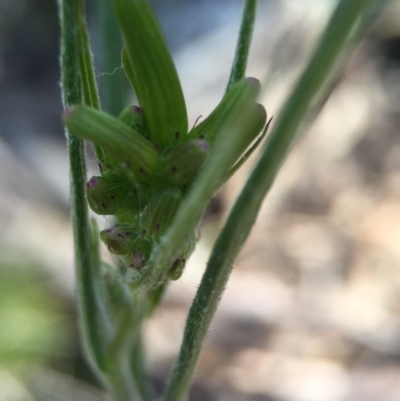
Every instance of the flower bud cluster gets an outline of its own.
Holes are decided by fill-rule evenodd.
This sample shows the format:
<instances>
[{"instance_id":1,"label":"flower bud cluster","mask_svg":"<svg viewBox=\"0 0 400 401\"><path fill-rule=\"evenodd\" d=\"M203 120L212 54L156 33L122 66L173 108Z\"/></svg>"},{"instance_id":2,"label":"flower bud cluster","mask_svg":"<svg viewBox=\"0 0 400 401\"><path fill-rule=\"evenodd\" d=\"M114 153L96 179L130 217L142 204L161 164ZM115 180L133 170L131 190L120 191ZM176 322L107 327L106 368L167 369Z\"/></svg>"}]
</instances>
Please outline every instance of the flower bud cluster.
<instances>
[{"instance_id":1,"label":"flower bud cluster","mask_svg":"<svg viewBox=\"0 0 400 401\"><path fill-rule=\"evenodd\" d=\"M139 271L143 269L161 238L173 222L178 211L217 137L230 128L242 111L246 110L249 123L242 129L243 149L233 157L239 164L245 151L262 130L266 122L265 108L255 102L261 87L255 78L243 78L231 88L208 118L188 132L186 105L177 73L159 25L145 0L114 0L115 11L126 44L122 53L122 60L125 72L136 94L140 106L129 106L122 111L118 118L86 106L74 106L65 112L64 121L70 133L78 137L92 142L103 150L104 159L99 161L101 175L91 178L87 184L87 197L91 209L98 214L115 216L117 224L101 232L101 238L111 252L121 258L127 268ZM168 279L180 278L186 260L193 250L197 235L193 232L182 245L180 253L168 271Z\"/></svg>"}]
</instances>

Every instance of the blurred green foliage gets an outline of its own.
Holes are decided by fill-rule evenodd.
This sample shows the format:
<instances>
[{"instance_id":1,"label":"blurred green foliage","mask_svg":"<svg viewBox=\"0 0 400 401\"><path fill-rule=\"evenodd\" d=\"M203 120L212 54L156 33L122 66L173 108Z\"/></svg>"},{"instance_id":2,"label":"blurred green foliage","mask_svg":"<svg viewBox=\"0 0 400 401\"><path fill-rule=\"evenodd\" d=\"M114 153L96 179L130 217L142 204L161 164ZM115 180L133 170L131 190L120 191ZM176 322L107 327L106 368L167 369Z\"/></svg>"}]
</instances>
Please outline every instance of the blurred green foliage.
<instances>
[{"instance_id":1,"label":"blurred green foliage","mask_svg":"<svg viewBox=\"0 0 400 401\"><path fill-rule=\"evenodd\" d=\"M0 365L7 367L28 363L42 363L55 355L65 353L67 342L67 326L66 322L67 314L59 296L47 277L35 266L4 266L0 266L0 319L1 323L0 338Z\"/></svg>"}]
</instances>

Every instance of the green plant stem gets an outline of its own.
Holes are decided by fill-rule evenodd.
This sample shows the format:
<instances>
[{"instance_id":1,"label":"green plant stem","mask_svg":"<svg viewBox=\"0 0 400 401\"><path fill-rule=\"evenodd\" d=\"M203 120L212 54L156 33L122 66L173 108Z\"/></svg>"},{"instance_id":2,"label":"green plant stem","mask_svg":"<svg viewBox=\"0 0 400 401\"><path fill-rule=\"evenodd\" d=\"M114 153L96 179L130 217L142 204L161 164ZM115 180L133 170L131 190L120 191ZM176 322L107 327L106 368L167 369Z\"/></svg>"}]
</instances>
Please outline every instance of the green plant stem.
<instances>
[{"instance_id":1,"label":"green plant stem","mask_svg":"<svg viewBox=\"0 0 400 401\"><path fill-rule=\"evenodd\" d=\"M151 401L152 397L144 371L144 362L141 338L140 327L136 327L127 320L122 329L126 332L122 334L127 338L122 339L117 349L113 351L117 351L111 363L112 368L109 375L112 386L112 392L117 393L123 388L123 393L115 398L119 401ZM128 394L130 398L125 398Z\"/></svg>"},{"instance_id":2,"label":"green plant stem","mask_svg":"<svg viewBox=\"0 0 400 401\"><path fill-rule=\"evenodd\" d=\"M92 107L96 109L101 109L99 95L94 71L93 58L91 53L90 40L86 23L85 12L85 7L84 0L74 0L76 3L76 12L78 35L79 45L78 50L79 66L82 85L83 103L88 106ZM104 159L104 153L101 147L95 146L96 157L99 162L102 163Z\"/></svg>"},{"instance_id":3,"label":"green plant stem","mask_svg":"<svg viewBox=\"0 0 400 401\"><path fill-rule=\"evenodd\" d=\"M101 316L97 312L99 308L99 301L93 277L98 266L94 266L92 258L90 227L85 193L86 185L86 171L84 142L66 132L70 165L71 199L72 216L75 252L75 261L77 281L78 302L82 334L87 356L95 371L102 365L103 345L102 338L104 331L104 324L101 320ZM68 107L75 104L80 104L82 98L78 56L79 30L77 24L78 2L68 0L59 0L59 11L61 27L61 82L64 107Z\"/></svg>"},{"instance_id":4,"label":"green plant stem","mask_svg":"<svg viewBox=\"0 0 400 401\"><path fill-rule=\"evenodd\" d=\"M163 397L163 401L180 401L185 397L201 350L201 346L230 274L233 263L243 244L247 238L254 223L263 200L274 180L295 139L295 135L305 117L312 102L319 95L327 77L331 75L353 29L359 20L372 4L374 0L342 0L338 5L305 71L283 109L271 134L261 157L233 208L224 227L215 244L204 275L188 315L182 346Z\"/></svg>"},{"instance_id":5,"label":"green plant stem","mask_svg":"<svg viewBox=\"0 0 400 401\"><path fill-rule=\"evenodd\" d=\"M145 363L145 359L143 353L143 346L142 341L141 334L142 333L138 332L134 342L131 352L130 366L132 375L135 379L136 386L140 395L144 401L151 401L154 397L152 396L152 392L148 385L144 370Z\"/></svg>"},{"instance_id":6,"label":"green plant stem","mask_svg":"<svg viewBox=\"0 0 400 401\"><path fill-rule=\"evenodd\" d=\"M226 93L237 82L244 77L249 53L256 15L258 0L245 0L242 16L242 19L236 48L234 60L232 67L231 72L226 90Z\"/></svg>"},{"instance_id":7,"label":"green plant stem","mask_svg":"<svg viewBox=\"0 0 400 401\"><path fill-rule=\"evenodd\" d=\"M140 333L140 323L144 320L147 310L147 303L144 297L139 295L133 301L130 307L124 307L125 311L121 316L120 323L116 335L113 339L108 350L108 371L107 378L110 389L117 401L127 401L131 400L140 401L150 401L151 399L147 381L144 372L144 363L142 355L142 347Z\"/></svg>"},{"instance_id":8,"label":"green plant stem","mask_svg":"<svg viewBox=\"0 0 400 401\"><path fill-rule=\"evenodd\" d=\"M116 364L111 366L112 371L109 371L107 376L105 378L105 384L113 398L114 401L143 401L135 386L134 382L132 381L130 369L127 363L126 356L125 356L118 360Z\"/></svg>"}]
</instances>

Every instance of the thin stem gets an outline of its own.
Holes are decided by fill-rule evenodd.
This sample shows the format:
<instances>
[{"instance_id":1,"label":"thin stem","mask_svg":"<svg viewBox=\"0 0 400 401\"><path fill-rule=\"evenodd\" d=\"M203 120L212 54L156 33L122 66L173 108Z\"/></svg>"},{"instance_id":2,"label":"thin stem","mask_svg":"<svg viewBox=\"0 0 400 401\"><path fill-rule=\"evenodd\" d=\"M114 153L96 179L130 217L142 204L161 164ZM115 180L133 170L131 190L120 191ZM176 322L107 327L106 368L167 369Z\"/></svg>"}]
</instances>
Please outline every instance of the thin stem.
<instances>
[{"instance_id":1,"label":"thin stem","mask_svg":"<svg viewBox=\"0 0 400 401\"><path fill-rule=\"evenodd\" d=\"M78 50L79 66L81 77L83 97L83 103L96 109L101 109L100 101L94 69L92 53L91 54L90 40L86 23L84 0L75 0L77 3L77 12L76 16L77 20L77 24L79 45ZM104 151L99 147L95 145L95 149L97 160L101 163L104 159Z\"/></svg>"},{"instance_id":2,"label":"thin stem","mask_svg":"<svg viewBox=\"0 0 400 401\"><path fill-rule=\"evenodd\" d=\"M139 394L138 391L131 378L131 373L125 357L124 359L119 360L117 364L112 367L113 370L106 376L105 381L106 385L110 392L112 396L114 401L144 401Z\"/></svg>"},{"instance_id":3,"label":"thin stem","mask_svg":"<svg viewBox=\"0 0 400 401\"><path fill-rule=\"evenodd\" d=\"M85 151L83 141L66 132L70 165L71 195L72 220L73 224L78 301L82 334L87 356L96 371L102 364L103 347L102 336L104 326L97 311L99 302L93 278L97 266L93 266L89 218L85 193L86 187L86 176ZM61 82L64 107L68 107L75 104L80 104L82 98L78 56L79 30L77 24L78 2L68 0L59 0L59 12L61 27Z\"/></svg>"},{"instance_id":4,"label":"thin stem","mask_svg":"<svg viewBox=\"0 0 400 401\"><path fill-rule=\"evenodd\" d=\"M141 324L148 315L150 303L146 293L134 294L118 276L114 280L110 276L106 282L106 288L108 289L109 313L113 319L115 331L113 338L108 343L107 352L105 357L107 369L104 375L107 386L114 395L118 401L127 400L150 401L151 399L147 390L148 383L145 377L144 368L144 364L141 357L139 341ZM115 270L105 264L105 268L109 275L115 275Z\"/></svg>"},{"instance_id":5,"label":"thin stem","mask_svg":"<svg viewBox=\"0 0 400 401\"><path fill-rule=\"evenodd\" d=\"M141 334L142 333L138 332L131 353L131 359L130 368L136 384L136 386L140 395L144 401L150 401L153 399L152 392L148 385L144 370L145 362L143 351L143 346L142 341Z\"/></svg>"},{"instance_id":6,"label":"thin stem","mask_svg":"<svg viewBox=\"0 0 400 401\"><path fill-rule=\"evenodd\" d=\"M109 389L117 401L146 400L150 399L140 395L144 390L144 383L135 383L143 378L144 374L140 372L140 365L136 364L133 370L131 364L131 354L138 355L137 336L127 335L119 337L117 332L115 338L120 339L119 350L113 358L108 359L111 329L111 324L105 309L106 296L100 274L99 235L96 224L90 226L86 198L86 171L84 142L67 132L67 136L71 175L72 215L74 234L78 300L82 335L86 353L94 370ZM84 13L84 0L59 0L59 10L61 26L61 60L63 100L65 108L84 102L95 108L100 107ZM138 324L139 316L136 320L128 319L127 322L131 328L133 320ZM130 319L133 312L128 310Z\"/></svg>"},{"instance_id":7,"label":"thin stem","mask_svg":"<svg viewBox=\"0 0 400 401\"><path fill-rule=\"evenodd\" d=\"M115 337L108 350L108 367L107 378L110 389L115 395L117 401L150 401L151 399L149 392L147 380L145 376L140 337L140 322L142 322L148 307L142 305L147 301L143 298L138 297L131 306L130 308L125 308L125 313L121 316L121 320Z\"/></svg>"},{"instance_id":8,"label":"thin stem","mask_svg":"<svg viewBox=\"0 0 400 401\"><path fill-rule=\"evenodd\" d=\"M232 67L230 76L226 90L226 92L238 81L244 77L246 68L247 62L254 26L256 15L258 0L245 0L242 16L242 19L236 48L234 61Z\"/></svg>"},{"instance_id":9,"label":"thin stem","mask_svg":"<svg viewBox=\"0 0 400 401\"><path fill-rule=\"evenodd\" d=\"M294 141L296 133L315 97L319 95L327 77L330 76L354 27L373 2L373 0L341 0L328 25L312 58L292 94L285 105L259 161L233 208L224 227L217 240L198 291L190 309L180 352L171 375L162 401L180 401L185 397L201 350L202 343L225 287L235 259L250 232L262 203Z\"/></svg>"}]
</instances>

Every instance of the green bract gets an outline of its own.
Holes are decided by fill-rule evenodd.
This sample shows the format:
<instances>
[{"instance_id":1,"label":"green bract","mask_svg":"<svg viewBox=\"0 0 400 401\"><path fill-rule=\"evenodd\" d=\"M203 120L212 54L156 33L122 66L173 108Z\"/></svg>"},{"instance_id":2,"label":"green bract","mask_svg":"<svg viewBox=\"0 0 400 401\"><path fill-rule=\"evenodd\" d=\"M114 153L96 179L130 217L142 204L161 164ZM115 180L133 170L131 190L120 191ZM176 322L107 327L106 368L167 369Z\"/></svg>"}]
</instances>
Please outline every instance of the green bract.
<instances>
[{"instance_id":1,"label":"green bract","mask_svg":"<svg viewBox=\"0 0 400 401\"><path fill-rule=\"evenodd\" d=\"M206 158L209 148L209 146L207 142L203 140L186 140L186 141L167 149L164 153L162 162L163 176L167 182L173 185L181 186L187 184L195 175Z\"/></svg>"},{"instance_id":2,"label":"green bract","mask_svg":"<svg viewBox=\"0 0 400 401\"><path fill-rule=\"evenodd\" d=\"M142 219L143 228L147 236L153 238L158 238L162 235L172 222L182 200L182 193L179 188L171 187L166 187L168 188L158 190L151 199Z\"/></svg>"},{"instance_id":3,"label":"green bract","mask_svg":"<svg viewBox=\"0 0 400 401\"><path fill-rule=\"evenodd\" d=\"M70 132L76 136L91 141L104 149L106 153L110 153L119 164L120 167L124 167L133 172L138 182L150 180L156 175L159 169L160 161L160 157L155 147L152 143L137 132L119 120L103 112L84 106L75 106L66 111L64 118L64 122Z\"/></svg>"},{"instance_id":4,"label":"green bract","mask_svg":"<svg viewBox=\"0 0 400 401\"><path fill-rule=\"evenodd\" d=\"M226 180L257 146L260 140L246 152L246 150L259 135L266 123L266 111L256 100L260 91L260 83L254 78L244 78L232 86L209 117L188 133L186 107L178 76L161 30L146 0L114 0L114 6L125 43L122 55L124 69L136 95L140 106L131 105L122 110L118 118L86 106L74 106L66 111L64 121L69 131L76 136L90 141L101 148L104 159L100 161L101 175L91 178L86 186L89 205L99 215L114 215L116 224L100 233L100 238L125 267L121 272L126 271L126 279L140 284L142 276L149 273L145 267L153 252L160 245L163 236L172 225L180 207L214 145L219 138L229 141L229 134L235 130L240 129L241 140L228 161L230 165L221 184ZM160 286L168 279L174 280L180 277L187 259L193 251L198 235L193 229L162 274L162 278L157 277L151 286L147 281L147 288Z\"/></svg>"},{"instance_id":5,"label":"green bract","mask_svg":"<svg viewBox=\"0 0 400 401\"><path fill-rule=\"evenodd\" d=\"M260 92L260 85L258 80L254 78L245 78L236 83L227 93L212 113L189 133L189 137L194 138L198 138L213 141L218 133L221 132L229 119L237 115L245 104L247 104L249 100L253 100L255 102Z\"/></svg>"},{"instance_id":6,"label":"green bract","mask_svg":"<svg viewBox=\"0 0 400 401\"><path fill-rule=\"evenodd\" d=\"M138 225L118 224L108 229L104 230L100 233L101 240L107 245L109 251L116 255L125 255L129 253L135 245L137 239L141 237L142 234Z\"/></svg>"},{"instance_id":7,"label":"green bract","mask_svg":"<svg viewBox=\"0 0 400 401\"><path fill-rule=\"evenodd\" d=\"M90 207L95 212L100 215L115 215L122 219L126 217L131 221L135 214L143 210L147 203L147 194L142 187L135 185L125 176L112 172L96 177L92 177L87 184L87 196ZM128 216L125 215L127 211Z\"/></svg>"},{"instance_id":8,"label":"green bract","mask_svg":"<svg viewBox=\"0 0 400 401\"><path fill-rule=\"evenodd\" d=\"M134 89L139 102L145 111L149 137L162 148L168 147L175 139L187 135L188 125L186 107L178 75L161 29L146 0L114 0L114 4L118 21L126 44L122 58L125 71Z\"/></svg>"}]
</instances>

